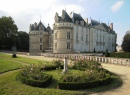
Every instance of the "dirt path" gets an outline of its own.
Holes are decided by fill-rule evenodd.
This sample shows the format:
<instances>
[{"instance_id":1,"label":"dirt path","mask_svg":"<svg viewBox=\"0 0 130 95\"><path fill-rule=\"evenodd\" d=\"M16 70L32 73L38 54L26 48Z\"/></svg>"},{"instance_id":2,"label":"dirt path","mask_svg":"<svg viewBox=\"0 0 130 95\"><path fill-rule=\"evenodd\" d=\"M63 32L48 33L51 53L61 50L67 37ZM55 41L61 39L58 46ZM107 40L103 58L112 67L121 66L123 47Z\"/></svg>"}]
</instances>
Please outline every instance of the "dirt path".
<instances>
[{"instance_id":1,"label":"dirt path","mask_svg":"<svg viewBox=\"0 0 130 95\"><path fill-rule=\"evenodd\" d=\"M120 87L116 89L114 89L110 91L95 93L92 95L130 95L130 67L116 65L110 64L102 64L104 68L108 69L108 70L117 74L121 77L123 81L123 85ZM32 56L18 55L21 56L31 58L42 60L45 60L50 61L56 58L50 58L42 56Z\"/></svg>"}]
</instances>

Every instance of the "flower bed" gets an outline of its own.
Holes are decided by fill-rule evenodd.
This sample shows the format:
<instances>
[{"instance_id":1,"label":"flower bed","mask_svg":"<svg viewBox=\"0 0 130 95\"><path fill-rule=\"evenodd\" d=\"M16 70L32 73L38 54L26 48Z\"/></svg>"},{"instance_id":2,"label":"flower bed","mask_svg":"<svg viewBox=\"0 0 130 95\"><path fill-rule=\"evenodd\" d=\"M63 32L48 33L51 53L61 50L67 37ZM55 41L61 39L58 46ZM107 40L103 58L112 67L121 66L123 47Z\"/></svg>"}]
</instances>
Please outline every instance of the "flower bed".
<instances>
[{"instance_id":1,"label":"flower bed","mask_svg":"<svg viewBox=\"0 0 130 95\"><path fill-rule=\"evenodd\" d=\"M71 81L67 82L63 80L65 79L61 79L58 84L59 89L72 90L83 89L88 88L92 88L98 86L109 84L111 82L111 78L109 74L107 74L105 78L101 79L97 79L90 81L86 81L84 80L86 79L81 76L77 76L77 78L74 78L74 76L69 77L67 78L72 78L73 77L73 81L69 82Z\"/></svg>"},{"instance_id":2,"label":"flower bed","mask_svg":"<svg viewBox=\"0 0 130 95\"><path fill-rule=\"evenodd\" d=\"M18 74L17 79L23 83L24 83L31 86L40 87L45 87L51 82L52 78L52 76L44 73L45 72L41 71L41 67L40 66L32 65L30 66L26 66L22 68L21 69L20 73Z\"/></svg>"},{"instance_id":3,"label":"flower bed","mask_svg":"<svg viewBox=\"0 0 130 95\"><path fill-rule=\"evenodd\" d=\"M109 84L111 81L111 75L108 70L103 69L102 65L98 62L89 60L82 59L78 59L76 60L72 60L73 65L72 68L78 70L82 71L84 72L80 75L67 74L61 77L61 78L58 84L59 89L73 90L78 89L82 89L96 87L96 86Z\"/></svg>"}]
</instances>

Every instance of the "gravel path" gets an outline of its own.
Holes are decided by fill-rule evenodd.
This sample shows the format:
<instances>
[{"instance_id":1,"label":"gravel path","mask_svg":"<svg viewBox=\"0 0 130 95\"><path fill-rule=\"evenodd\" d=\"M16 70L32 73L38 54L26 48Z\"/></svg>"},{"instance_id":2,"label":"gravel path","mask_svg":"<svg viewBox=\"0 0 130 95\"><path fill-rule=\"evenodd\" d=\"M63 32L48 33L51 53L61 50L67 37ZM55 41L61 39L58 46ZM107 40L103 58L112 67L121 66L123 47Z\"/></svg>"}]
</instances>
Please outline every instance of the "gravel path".
<instances>
[{"instance_id":1,"label":"gravel path","mask_svg":"<svg viewBox=\"0 0 130 95\"><path fill-rule=\"evenodd\" d=\"M130 95L130 67L123 66L110 64L102 64L104 68L108 69L108 70L117 74L121 77L123 81L123 85L116 89L114 89L110 91L95 93L91 95ZM41 60L45 60L50 61L56 58L50 58L42 56L32 56L18 55L20 56L24 56L25 57L37 59Z\"/></svg>"}]
</instances>

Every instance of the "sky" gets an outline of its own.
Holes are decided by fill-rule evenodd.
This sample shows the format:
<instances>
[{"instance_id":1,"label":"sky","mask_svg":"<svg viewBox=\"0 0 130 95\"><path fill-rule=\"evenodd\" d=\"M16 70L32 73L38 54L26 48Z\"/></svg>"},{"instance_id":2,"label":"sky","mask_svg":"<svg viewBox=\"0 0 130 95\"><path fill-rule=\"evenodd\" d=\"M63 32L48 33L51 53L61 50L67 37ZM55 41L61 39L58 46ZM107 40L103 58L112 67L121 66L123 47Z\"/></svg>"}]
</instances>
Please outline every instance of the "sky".
<instances>
[{"instance_id":1,"label":"sky","mask_svg":"<svg viewBox=\"0 0 130 95\"><path fill-rule=\"evenodd\" d=\"M120 45L122 44L123 38L126 32L126 31L130 30L130 0L0 0L0 17L5 16L11 16L15 22L18 28L18 31L26 31L28 34L29 30L29 26L35 22L39 23L40 19L41 20L43 24L47 27L49 23L49 25L52 29L53 27L54 22L54 18L56 11L60 16L61 14L63 9L67 9L66 10L68 14L72 11L76 13L79 13L85 20L86 18L91 19L89 18L108 24L113 23L113 28L114 30L117 34L117 44Z\"/></svg>"}]
</instances>

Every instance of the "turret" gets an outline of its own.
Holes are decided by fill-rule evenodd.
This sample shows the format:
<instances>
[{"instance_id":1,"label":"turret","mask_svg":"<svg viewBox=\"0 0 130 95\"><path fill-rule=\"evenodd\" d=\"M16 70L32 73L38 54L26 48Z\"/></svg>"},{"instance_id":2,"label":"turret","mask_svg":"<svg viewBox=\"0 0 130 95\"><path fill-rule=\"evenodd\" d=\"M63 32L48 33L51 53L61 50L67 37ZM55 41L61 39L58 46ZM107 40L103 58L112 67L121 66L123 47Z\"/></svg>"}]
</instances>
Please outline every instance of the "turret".
<instances>
[{"instance_id":1,"label":"turret","mask_svg":"<svg viewBox=\"0 0 130 95\"><path fill-rule=\"evenodd\" d=\"M113 23L110 24L110 29L113 30Z\"/></svg>"},{"instance_id":2,"label":"turret","mask_svg":"<svg viewBox=\"0 0 130 95\"><path fill-rule=\"evenodd\" d=\"M36 21L34 24L34 28L36 29L37 25Z\"/></svg>"}]
</instances>

